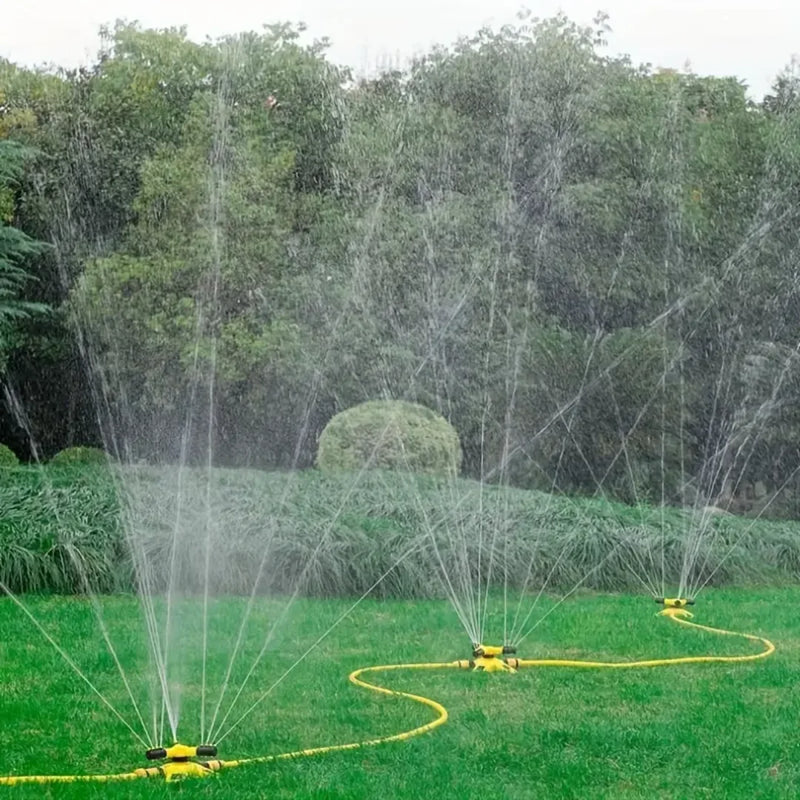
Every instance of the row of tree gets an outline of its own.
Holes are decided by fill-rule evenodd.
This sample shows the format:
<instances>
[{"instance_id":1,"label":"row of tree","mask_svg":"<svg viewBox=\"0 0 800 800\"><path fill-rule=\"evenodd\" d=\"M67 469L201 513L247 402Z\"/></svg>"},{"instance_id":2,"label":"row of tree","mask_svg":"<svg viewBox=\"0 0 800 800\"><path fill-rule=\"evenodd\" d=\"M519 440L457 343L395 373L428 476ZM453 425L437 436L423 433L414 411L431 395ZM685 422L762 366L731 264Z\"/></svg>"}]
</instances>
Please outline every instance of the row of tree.
<instances>
[{"instance_id":1,"label":"row of tree","mask_svg":"<svg viewBox=\"0 0 800 800\"><path fill-rule=\"evenodd\" d=\"M180 30L152 31L121 23L109 32L95 66L75 72L30 71L0 60L0 360L5 389L0 435L19 452L101 442L122 457L153 460L213 458L217 464L283 467L313 463L318 433L336 411L380 396L416 400L443 413L461 434L466 474L525 485L607 492L628 499L711 499L755 479L780 489L800 466L798 231L800 211L800 82L790 70L776 81L773 94L755 105L738 80L653 70L600 54L605 21L588 30L559 17L490 31L422 56L408 69L358 81L326 60L324 43L304 44L299 30L285 25L197 45Z\"/></svg>"}]
</instances>

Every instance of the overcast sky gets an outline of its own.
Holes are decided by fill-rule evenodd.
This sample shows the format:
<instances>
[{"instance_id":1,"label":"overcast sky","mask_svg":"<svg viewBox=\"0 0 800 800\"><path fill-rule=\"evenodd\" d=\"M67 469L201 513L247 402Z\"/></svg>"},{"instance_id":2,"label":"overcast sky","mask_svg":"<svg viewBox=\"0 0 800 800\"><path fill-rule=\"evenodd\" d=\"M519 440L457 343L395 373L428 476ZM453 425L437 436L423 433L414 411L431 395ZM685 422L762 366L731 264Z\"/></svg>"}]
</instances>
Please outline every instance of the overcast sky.
<instances>
[{"instance_id":1,"label":"overcast sky","mask_svg":"<svg viewBox=\"0 0 800 800\"><path fill-rule=\"evenodd\" d=\"M98 47L98 28L117 19L138 20L147 27L188 26L189 36L197 40L245 30L258 30L264 22L305 21L312 36L331 39L330 59L353 66L358 72L373 71L376 66L400 62L436 43L446 44L487 24L495 26L510 22L523 4L537 16L548 17L561 10L577 22L589 24L599 8L609 13L613 31L609 38L609 52L629 54L635 62L648 62L656 66L682 68L688 63L697 74L732 75L744 80L757 100L767 91L775 75L800 51L800 0L613 0L532 0L526 4L516 0L219 0L20 0L5 0L0 31L0 56L27 66L49 63L70 67L90 63Z\"/></svg>"}]
</instances>

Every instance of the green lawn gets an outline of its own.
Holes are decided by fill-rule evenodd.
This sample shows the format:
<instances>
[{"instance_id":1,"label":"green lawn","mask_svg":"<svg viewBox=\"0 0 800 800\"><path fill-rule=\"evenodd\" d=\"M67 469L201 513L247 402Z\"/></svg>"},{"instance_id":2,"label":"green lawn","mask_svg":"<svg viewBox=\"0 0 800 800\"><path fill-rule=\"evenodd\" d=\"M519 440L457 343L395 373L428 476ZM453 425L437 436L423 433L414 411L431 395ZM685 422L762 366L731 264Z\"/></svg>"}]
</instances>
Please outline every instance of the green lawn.
<instances>
[{"instance_id":1,"label":"green lawn","mask_svg":"<svg viewBox=\"0 0 800 800\"><path fill-rule=\"evenodd\" d=\"M395 673L381 678L386 685L442 701L451 714L448 724L419 738L374 748L238 769L178 787L151 780L130 784L0 788L0 792L26 797L142 797L180 791L211 797L318 798L569 798L790 798L800 793L800 739L797 732L800 707L800 629L796 623L800 589L715 590L703 594L695 611L698 622L764 635L776 642L778 652L766 660L743 664L697 665L626 671L592 671L549 668L494 675L457 671ZM450 660L469 656L468 642L445 602L364 602L327 637L221 745L220 758L228 759L370 738L412 728L433 718L431 710L403 699L380 696L349 685L346 675L356 667L384 663ZM143 765L141 746L89 690L9 599L0 600L0 774L115 772ZM655 615L656 606L646 597L587 594L571 598L550 615L525 644L523 656L626 660L651 657L757 652L748 641L688 630ZM27 597L28 607L130 721L135 717L86 599ZM247 687L245 709L349 606L345 601L301 600L294 605L265 664ZM137 693L145 698L147 667L138 608L131 597L103 598L104 617ZM210 687L217 691L236 632L243 601L226 599L214 605L208 666ZM201 655L194 649L186 660L182 738L197 736ZM260 602L237 673L241 674L275 611L274 606ZM197 619L184 621L188 640L196 640Z\"/></svg>"}]
</instances>

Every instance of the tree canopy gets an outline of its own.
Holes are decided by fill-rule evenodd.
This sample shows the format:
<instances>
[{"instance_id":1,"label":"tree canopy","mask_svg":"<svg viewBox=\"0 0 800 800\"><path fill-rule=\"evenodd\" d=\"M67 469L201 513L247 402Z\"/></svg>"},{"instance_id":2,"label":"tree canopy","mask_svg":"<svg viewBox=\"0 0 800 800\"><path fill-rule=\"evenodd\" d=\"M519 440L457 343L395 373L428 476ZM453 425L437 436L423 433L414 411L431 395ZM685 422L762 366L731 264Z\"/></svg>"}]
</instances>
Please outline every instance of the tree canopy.
<instances>
[{"instance_id":1,"label":"tree canopy","mask_svg":"<svg viewBox=\"0 0 800 800\"><path fill-rule=\"evenodd\" d=\"M0 345L34 433L52 453L71 444L101 444L116 456L155 460L202 457L192 443L210 441L216 463L276 467L312 465L319 434L336 412L374 398L418 402L441 413L459 432L467 475L551 489L605 493L633 502L735 493L741 481L767 481L777 489L800 467L798 261L800 112L797 74L788 69L761 104L749 100L741 81L647 68L600 54L606 20L585 29L560 16L490 31L432 50L403 69L357 80L327 59L325 42L308 44L299 29L284 24L197 45L180 29L155 31L120 23L107 31L97 62L89 69L49 73L0 64L0 331L11 319L22 333ZM26 444L7 410L2 422L19 452ZM45 302L55 309L47 318L21 319Z\"/></svg>"}]
</instances>

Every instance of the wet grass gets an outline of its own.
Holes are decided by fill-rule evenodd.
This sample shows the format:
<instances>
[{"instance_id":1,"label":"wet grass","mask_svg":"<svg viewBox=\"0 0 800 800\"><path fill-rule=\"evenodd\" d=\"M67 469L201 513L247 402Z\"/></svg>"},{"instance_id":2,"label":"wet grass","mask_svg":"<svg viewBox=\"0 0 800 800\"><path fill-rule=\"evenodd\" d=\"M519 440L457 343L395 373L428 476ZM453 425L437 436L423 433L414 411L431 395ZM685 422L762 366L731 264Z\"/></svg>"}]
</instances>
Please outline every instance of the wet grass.
<instances>
[{"instance_id":1,"label":"wet grass","mask_svg":"<svg viewBox=\"0 0 800 800\"><path fill-rule=\"evenodd\" d=\"M450 721L439 730L407 742L289 762L236 769L182 789L203 797L337 798L540 797L623 798L794 798L800 790L800 748L796 730L800 707L800 632L795 621L800 589L717 590L704 594L696 611L700 622L766 635L779 647L773 657L754 663L668 667L627 672L532 669L513 676L451 671L425 673L399 672L383 679L386 685L438 699L450 710ZM467 656L467 642L447 605L436 601L364 601L221 744L221 758L233 758L363 739L409 729L433 718L428 708L362 691L346 682L351 669L369 664L445 660ZM142 765L141 747L9 600L0 601L0 774L115 772ZM746 641L684 629L655 615L652 603L644 597L588 594L570 599L544 621L525 645L525 656L626 659L712 653L754 652L757 648ZM114 666L103 645L89 603L78 598L27 598L26 605L132 723L135 718ZM248 707L348 607L345 601L301 600L295 604L265 664L257 671L240 708ZM137 691L146 693L147 662L141 647L139 613L132 597L104 598L104 616ZM143 781L133 784L0 788L15 797L125 797L170 796L164 783ZM227 632L213 637L209 660L210 686L217 690L243 603L229 599L216 606L216 622L228 621ZM189 740L198 733L198 652L186 678L182 729ZM255 612L255 629L264 629L276 609L264 601ZM252 656L262 639L247 643Z\"/></svg>"}]
</instances>

